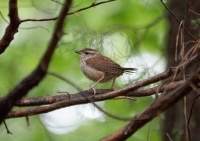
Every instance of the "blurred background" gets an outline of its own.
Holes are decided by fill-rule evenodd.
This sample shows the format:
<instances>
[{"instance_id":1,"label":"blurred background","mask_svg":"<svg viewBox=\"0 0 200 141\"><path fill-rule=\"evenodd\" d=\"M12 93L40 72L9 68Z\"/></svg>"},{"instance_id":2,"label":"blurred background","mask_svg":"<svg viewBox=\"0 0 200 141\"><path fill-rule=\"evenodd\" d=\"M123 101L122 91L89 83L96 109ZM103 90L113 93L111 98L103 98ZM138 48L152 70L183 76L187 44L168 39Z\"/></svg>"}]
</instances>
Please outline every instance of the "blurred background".
<instances>
[{"instance_id":1,"label":"blurred background","mask_svg":"<svg viewBox=\"0 0 200 141\"><path fill-rule=\"evenodd\" d=\"M100 5L69 16L65 23L64 31L66 33L61 40L50 64L49 71L54 72L68 79L73 82L84 90L88 89L93 83L82 74L79 63L80 59L74 51L89 47L97 49L104 55L109 57L122 66L138 68L137 72L133 74L125 74L117 79L115 85L115 89L119 89L164 71L166 68L166 60L164 53L166 45L166 39L168 28L168 24L165 13L165 9L160 1L152 0L119 0ZM27 127L25 118L10 119L6 120L9 129L14 135L8 135L4 126L0 126L1 131L0 136L0 140L17 141L33 141L37 140L44 141L67 141L65 140L75 141L79 140L86 141L93 141L98 140L116 131L120 128L124 126L126 122L110 118L99 111L91 104L85 104L83 105L73 106L61 109L45 114L30 117L30 126ZM56 21L46 21L42 22L26 22L20 25L19 31L10 45L4 53L0 55L0 96L3 97L21 80L30 73L37 66L38 62L46 49L54 28ZM54 1L46 0L41 1L37 0L28 1L20 0L18 3L20 19L39 19L56 17L59 13L61 5ZM150 103L154 100L154 97L144 97L136 98L137 102L125 99L119 100L109 100L97 104L110 113L126 117L135 115L139 113ZM78 92L77 90L63 81L48 74L40 84L28 93L27 97L34 97L58 95L62 92L73 94ZM144 126L127 140L134 140L141 141L148 140L157 141L161 140L161 124L162 118L158 117ZM0 0L0 11L2 15L0 18L0 38L4 33L9 20L8 16L8 1ZM95 1L89 0L75 0L70 11L74 11L90 5ZM111 82L104 84L98 84L96 88L106 89L111 87ZM21 108L13 108L16 110Z\"/></svg>"}]
</instances>

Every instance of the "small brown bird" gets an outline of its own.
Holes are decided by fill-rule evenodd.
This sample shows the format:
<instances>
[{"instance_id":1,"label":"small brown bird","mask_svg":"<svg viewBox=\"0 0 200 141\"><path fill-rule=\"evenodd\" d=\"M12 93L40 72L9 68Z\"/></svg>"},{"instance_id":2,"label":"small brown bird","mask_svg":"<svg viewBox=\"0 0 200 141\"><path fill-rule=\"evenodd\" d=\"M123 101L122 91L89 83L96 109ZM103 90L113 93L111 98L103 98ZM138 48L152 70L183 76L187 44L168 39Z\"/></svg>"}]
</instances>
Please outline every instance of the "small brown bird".
<instances>
[{"instance_id":1,"label":"small brown bird","mask_svg":"<svg viewBox=\"0 0 200 141\"><path fill-rule=\"evenodd\" d=\"M92 80L95 82L91 87L91 88L94 92L94 94L96 94L96 90L94 88L96 84L100 83L104 83L108 81L113 80L112 84L111 89L113 89L114 83L116 78L120 76L125 72L132 72L138 69L134 68L124 68L119 65L109 58L105 56L104 57L101 53L94 49L89 48L85 48L85 49L78 51L74 51L79 54L81 59L80 62L80 67L85 76L91 80Z\"/></svg>"}]
</instances>

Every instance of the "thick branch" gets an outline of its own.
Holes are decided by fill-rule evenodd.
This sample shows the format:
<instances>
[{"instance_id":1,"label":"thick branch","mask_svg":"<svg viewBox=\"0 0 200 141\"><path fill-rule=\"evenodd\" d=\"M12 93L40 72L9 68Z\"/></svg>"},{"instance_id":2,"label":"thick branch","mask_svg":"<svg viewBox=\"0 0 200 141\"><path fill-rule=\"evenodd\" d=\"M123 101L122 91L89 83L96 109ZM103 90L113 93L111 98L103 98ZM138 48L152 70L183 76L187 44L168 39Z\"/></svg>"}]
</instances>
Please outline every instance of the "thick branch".
<instances>
[{"instance_id":1,"label":"thick branch","mask_svg":"<svg viewBox=\"0 0 200 141\"><path fill-rule=\"evenodd\" d=\"M70 103L72 103L69 101L73 101L77 100L77 103L75 104L80 104L84 102L78 103L78 99L84 99L83 95L80 93L76 93L78 94L69 94L71 95L65 94L53 96L49 96L34 98L26 98L19 101L14 105L17 106L21 107L30 106L35 106L51 104L66 100ZM127 93L126 96L133 97L142 97L149 96L153 95L157 93L161 93L165 91L165 92L174 90L177 87L181 84L183 83L181 82L175 82L172 84L168 84L161 87L160 86L156 86L151 88L149 88L142 90L138 90L131 92ZM96 89L96 95L102 95L102 98L104 100L108 100L106 99L108 98L103 96L105 93L112 91L110 90L102 90ZM87 91L83 91L84 95L90 98L91 98L95 95L93 95L93 90L92 92L85 90ZM113 97L110 99L114 98L116 97ZM85 102L89 102L88 100ZM72 106L74 105L70 105L68 106Z\"/></svg>"},{"instance_id":2,"label":"thick branch","mask_svg":"<svg viewBox=\"0 0 200 141\"><path fill-rule=\"evenodd\" d=\"M47 49L42 58L37 68L29 75L16 85L13 90L10 91L7 96L6 96L0 100L0 122L1 124L5 117L12 108L16 102L17 101L19 100L28 93L29 89L30 90L37 85L43 79L46 74L49 64L56 46L60 39L63 33L62 34L62 29L65 19L66 16L70 8L72 1L70 0L66 0L65 5L64 5L59 17L60 17L56 24L56 26L52 37Z\"/></svg>"},{"instance_id":3,"label":"thick branch","mask_svg":"<svg viewBox=\"0 0 200 141\"><path fill-rule=\"evenodd\" d=\"M191 82L195 84L199 83L200 81L195 75L200 73L200 67L197 72L192 76L184 83L172 92L168 93L162 97L161 97L150 104L144 111L137 115L125 126L116 132L111 135L108 136L101 140L102 141L109 141L113 140L118 141L125 140L128 138L140 128L155 117L156 116L168 108L173 105L181 98L185 95L189 93L192 89L188 84Z\"/></svg>"},{"instance_id":4,"label":"thick branch","mask_svg":"<svg viewBox=\"0 0 200 141\"><path fill-rule=\"evenodd\" d=\"M9 0L9 15L8 13L10 20L10 22L6 29L4 34L1 40L0 41L0 54L2 54L6 49L14 38L15 33L19 32L18 31L18 28L20 24L20 20L18 16L18 13L17 0Z\"/></svg>"},{"instance_id":5,"label":"thick branch","mask_svg":"<svg viewBox=\"0 0 200 141\"><path fill-rule=\"evenodd\" d=\"M97 93L94 98L94 95L92 90L86 91L81 92L77 94L65 95L57 96L53 97L56 99L52 99L52 97L36 98L31 99L33 100L26 100L22 101L21 105L18 102L19 106L23 106L34 106L43 104L50 104L50 105L24 110L13 111L8 114L6 118L14 118L19 117L28 116L45 113L61 108L81 104L90 103L89 99L90 99L95 102L96 101L100 101L114 98L118 96L141 96L141 94L147 95L151 95L153 93L165 91L175 88L177 85L181 85L179 83L172 85L167 88L164 86L160 88L159 87L159 86L145 90L136 90L135 92L135 89L145 86L154 82L160 81L161 79L166 78L173 74L171 70L168 71L148 79L138 82L131 86L120 90L110 92L110 90L97 90ZM35 103L32 102L35 101ZM147 92L149 93L144 93ZM49 103L54 103L52 104Z\"/></svg>"},{"instance_id":6,"label":"thick branch","mask_svg":"<svg viewBox=\"0 0 200 141\"><path fill-rule=\"evenodd\" d=\"M169 70L165 72L152 77L142 81L136 83L131 86L124 88L120 90L115 91L106 93L103 95L98 95L93 98L94 97L91 97L92 101L98 101L108 99L119 96L127 96L127 94L133 92L141 87L157 82L161 80L165 79L174 74L174 72L181 72L178 70L182 69L179 67L175 69L169 69ZM84 92L81 92L81 95L84 95L84 97L79 97L76 99L70 100L66 100L46 106L41 107L32 109L30 110L24 110L16 112L11 112L7 117L7 118L14 117L28 116L38 114L49 112L54 110L68 106L80 104L87 103L89 102L87 98L84 94L88 94ZM200 58L197 54L186 61L182 63L180 63L184 66L196 62L198 62ZM1 110L1 105L0 108ZM181 66L180 64L179 66Z\"/></svg>"}]
</instances>

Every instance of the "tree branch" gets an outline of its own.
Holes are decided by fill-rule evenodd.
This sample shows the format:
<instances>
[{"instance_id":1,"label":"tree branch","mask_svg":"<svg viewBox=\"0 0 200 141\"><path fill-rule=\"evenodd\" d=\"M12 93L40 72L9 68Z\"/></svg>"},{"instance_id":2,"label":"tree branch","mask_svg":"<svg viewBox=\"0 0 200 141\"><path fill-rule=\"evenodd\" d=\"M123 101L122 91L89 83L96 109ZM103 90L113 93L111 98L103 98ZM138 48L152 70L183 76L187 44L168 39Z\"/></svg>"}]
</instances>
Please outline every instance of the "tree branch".
<instances>
[{"instance_id":1,"label":"tree branch","mask_svg":"<svg viewBox=\"0 0 200 141\"><path fill-rule=\"evenodd\" d=\"M69 94L71 95L65 94L53 96L49 96L34 98L26 98L16 102L15 106L23 107L30 106L38 106L56 103L61 101L68 100L70 104L71 102L69 101L74 101L80 99L84 98L83 97L80 92L76 94ZM150 96L156 94L157 92L159 93L171 91L173 90L181 84L183 83L182 81L180 82L175 82L172 84L167 84L161 87L160 86L156 86L151 88L149 88L142 90L137 90L127 93L126 96L133 97L141 97ZM111 91L110 89L100 90L101 89L96 89L97 94L95 95L103 95ZM87 97L93 97L93 93L91 93L86 90L86 91L81 92ZM103 100L108 100L105 96ZM114 97L113 97L109 99L116 98ZM80 103L75 103L78 104L82 104ZM68 106L72 106L74 105L70 105Z\"/></svg>"},{"instance_id":2,"label":"tree branch","mask_svg":"<svg viewBox=\"0 0 200 141\"><path fill-rule=\"evenodd\" d=\"M75 88L77 91L82 91L82 89L77 85L71 81L67 79L56 73L48 71L47 73L50 75L51 75L60 79L64 81L68 84Z\"/></svg>"},{"instance_id":3,"label":"tree branch","mask_svg":"<svg viewBox=\"0 0 200 141\"><path fill-rule=\"evenodd\" d=\"M165 110L173 105L181 98L185 95L189 93L192 89L188 84L191 82L195 84L199 83L200 81L195 75L200 73L200 68L197 69L199 70L184 83L172 92L168 93L151 103L144 111L137 115L125 126L116 132L102 139L101 141L109 141L113 140L118 141L125 140L128 138L140 128L155 117L156 116Z\"/></svg>"},{"instance_id":4,"label":"tree branch","mask_svg":"<svg viewBox=\"0 0 200 141\"><path fill-rule=\"evenodd\" d=\"M188 35L197 43L198 43L198 40L196 39L195 38L185 27L181 24L181 22L173 13L167 6L164 1L165 0L160 0L161 2L164 6L170 13L174 18L181 26Z\"/></svg>"},{"instance_id":5,"label":"tree branch","mask_svg":"<svg viewBox=\"0 0 200 141\"><path fill-rule=\"evenodd\" d=\"M15 33L19 32L18 31L18 28L20 24L20 20L18 16L18 13L17 0L9 0L9 13L8 15L10 19L10 22L6 29L4 34L1 40L0 41L0 54L2 54L6 49L14 38Z\"/></svg>"},{"instance_id":6,"label":"tree branch","mask_svg":"<svg viewBox=\"0 0 200 141\"><path fill-rule=\"evenodd\" d=\"M156 81L154 82L160 81L161 78L167 78L171 75L173 74L170 69L169 71L163 73L148 79L141 81L143 82L138 82L131 86L123 89L114 91L108 90L96 90L96 94L94 97L93 90L87 90L76 94L64 95L50 97L34 98L26 99L19 101L18 101L16 105L21 106L30 106L45 105L45 106L34 108L23 110L13 111L8 114L6 118L12 118L28 116L45 113L58 109L75 105L88 103L92 102L88 99L90 99L94 102L106 100L114 98L118 96L137 96L139 97L144 96L148 96L154 94L158 92L170 91L180 85L182 83L178 82L173 84L169 84L167 87L166 85L162 87L158 86L144 90L134 90L137 88L142 87L147 85L154 81ZM150 83L150 79L152 79L152 80ZM51 104L49 105L46 104Z\"/></svg>"},{"instance_id":7,"label":"tree branch","mask_svg":"<svg viewBox=\"0 0 200 141\"><path fill-rule=\"evenodd\" d=\"M37 68L30 74L15 86L5 97L0 100L0 124L1 124L5 117L12 108L16 102L17 101L21 99L24 96L34 87L43 79L46 74L49 65L50 59L51 61L52 56L57 44L62 36L63 32L62 33L62 29L65 19L65 18L71 6L72 0L66 0L65 4L63 7L63 8L60 13L59 19L56 24L55 29L49 44L47 49L42 58Z\"/></svg>"},{"instance_id":8,"label":"tree branch","mask_svg":"<svg viewBox=\"0 0 200 141\"><path fill-rule=\"evenodd\" d=\"M102 4L107 3L114 1L116 0L105 0L100 2L94 3L92 3L92 4L88 6L72 12L70 12L66 15L71 15L85 10L91 8ZM54 21L58 19L59 17L60 16L52 18L37 19L25 19L20 21L20 22L35 21L41 21L39 22L48 21Z\"/></svg>"},{"instance_id":9,"label":"tree branch","mask_svg":"<svg viewBox=\"0 0 200 141\"><path fill-rule=\"evenodd\" d=\"M129 96L128 94L135 91L136 90L141 87L154 83L167 78L175 73L180 72L181 68L179 64L179 67L175 69L169 69L169 70L165 72L152 77L145 80L143 80L139 82L137 82L131 86L118 90L110 92L108 92L102 95L96 95L94 98L93 91L89 90L89 91L80 92L80 95L81 93L82 97L73 98L72 100L67 99L60 102L54 103L48 106L44 106L42 107L36 108L29 110L23 110L15 112L10 112L7 118L16 117L28 116L38 114L45 113L61 108L68 106L80 104L87 103L89 102L88 98L92 100L93 101L98 101L102 100L109 99L119 96ZM186 66L187 65L196 62L198 62L200 58L199 55L196 55L194 56L182 63L182 65ZM4 111L4 104L7 106L9 106L5 104L10 104L9 101L11 99L7 99L7 103L3 103L5 98L2 98L0 101L0 116L2 112L3 111ZM21 86L17 86L11 94L10 94L12 99L12 93L16 94L16 90L17 92L23 92L23 88L19 90L21 91L17 91L19 89L17 88ZM12 101L12 107L16 102L17 100L21 100L14 97L15 100ZM87 97L85 96L89 93L92 94L91 97ZM28 83L22 83L24 85Z\"/></svg>"}]
</instances>

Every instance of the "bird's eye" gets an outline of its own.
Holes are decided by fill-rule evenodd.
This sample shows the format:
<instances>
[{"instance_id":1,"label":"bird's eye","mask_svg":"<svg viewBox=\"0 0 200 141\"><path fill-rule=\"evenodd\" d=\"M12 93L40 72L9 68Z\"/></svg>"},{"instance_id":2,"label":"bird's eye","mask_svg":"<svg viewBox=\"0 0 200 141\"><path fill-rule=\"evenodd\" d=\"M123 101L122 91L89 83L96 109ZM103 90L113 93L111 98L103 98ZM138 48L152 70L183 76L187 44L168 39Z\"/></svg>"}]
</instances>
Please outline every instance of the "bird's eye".
<instances>
[{"instance_id":1,"label":"bird's eye","mask_svg":"<svg viewBox=\"0 0 200 141\"><path fill-rule=\"evenodd\" d=\"M88 55L90 53L86 51L85 54Z\"/></svg>"}]
</instances>

